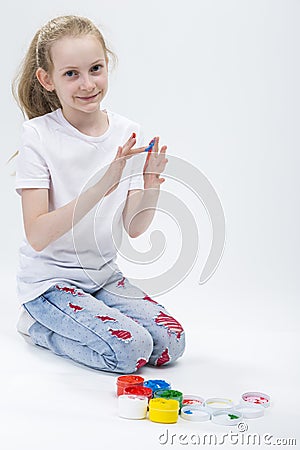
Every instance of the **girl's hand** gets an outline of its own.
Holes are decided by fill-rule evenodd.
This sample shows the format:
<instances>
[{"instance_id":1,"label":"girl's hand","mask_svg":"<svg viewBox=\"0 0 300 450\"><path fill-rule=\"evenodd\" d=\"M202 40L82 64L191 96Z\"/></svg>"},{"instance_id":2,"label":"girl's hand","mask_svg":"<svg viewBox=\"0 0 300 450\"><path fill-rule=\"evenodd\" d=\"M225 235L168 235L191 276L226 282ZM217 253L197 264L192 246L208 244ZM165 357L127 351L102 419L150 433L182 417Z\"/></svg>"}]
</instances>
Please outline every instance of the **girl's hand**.
<instances>
[{"instance_id":1,"label":"girl's hand","mask_svg":"<svg viewBox=\"0 0 300 450\"><path fill-rule=\"evenodd\" d=\"M133 155L144 152L144 151L147 147L146 146L138 148L131 148L135 145L136 141L136 136L134 132L129 139L123 146L119 146L118 149L117 156L116 154L115 160L120 158L124 158L125 160L130 159Z\"/></svg>"},{"instance_id":2,"label":"girl's hand","mask_svg":"<svg viewBox=\"0 0 300 450\"><path fill-rule=\"evenodd\" d=\"M136 142L135 134L134 132L128 140L123 146L119 146L117 153L114 159L110 165L105 175L109 181L109 190L105 193L108 195L115 190L118 186L124 169L126 164L127 159L130 159L133 155L144 152L146 146L138 148L133 148Z\"/></svg>"},{"instance_id":3,"label":"girl's hand","mask_svg":"<svg viewBox=\"0 0 300 450\"><path fill-rule=\"evenodd\" d=\"M163 145L159 153L159 137L155 137L155 143L152 150L149 151L144 167L143 171L144 175L144 188L146 189L159 187L166 179L160 177L161 173L163 172L168 161L169 160L165 157L166 155L167 146L164 146Z\"/></svg>"}]
</instances>

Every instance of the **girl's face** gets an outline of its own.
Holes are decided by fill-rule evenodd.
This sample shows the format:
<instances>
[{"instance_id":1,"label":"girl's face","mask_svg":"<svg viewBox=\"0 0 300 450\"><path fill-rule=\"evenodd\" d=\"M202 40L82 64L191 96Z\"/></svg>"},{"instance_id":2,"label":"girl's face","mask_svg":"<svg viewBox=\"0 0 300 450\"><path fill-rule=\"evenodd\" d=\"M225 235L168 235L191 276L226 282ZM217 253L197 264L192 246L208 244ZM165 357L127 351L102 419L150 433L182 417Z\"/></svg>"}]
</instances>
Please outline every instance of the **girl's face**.
<instances>
[{"instance_id":1,"label":"girl's face","mask_svg":"<svg viewBox=\"0 0 300 450\"><path fill-rule=\"evenodd\" d=\"M106 94L108 87L108 79L107 62L104 51L100 42L92 35L77 37L66 37L55 42L51 48L51 55L53 64L53 68L51 74L48 79L50 90L54 89L61 103L63 111L70 116L80 112L83 113L92 113L99 110L100 103Z\"/></svg>"}]
</instances>

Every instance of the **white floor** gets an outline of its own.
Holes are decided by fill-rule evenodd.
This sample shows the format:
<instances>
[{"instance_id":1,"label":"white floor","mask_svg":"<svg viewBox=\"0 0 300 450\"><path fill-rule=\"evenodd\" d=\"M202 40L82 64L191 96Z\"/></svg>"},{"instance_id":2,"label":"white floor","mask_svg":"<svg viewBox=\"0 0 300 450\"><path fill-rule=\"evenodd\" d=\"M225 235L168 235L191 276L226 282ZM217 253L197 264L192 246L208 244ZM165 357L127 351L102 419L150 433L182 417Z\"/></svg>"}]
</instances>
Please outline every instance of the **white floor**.
<instances>
[{"instance_id":1,"label":"white floor","mask_svg":"<svg viewBox=\"0 0 300 450\"><path fill-rule=\"evenodd\" d=\"M279 445L278 438L285 448L300 448L299 377L299 333L294 326L277 326L281 321L281 317L266 315L266 320L256 320L255 305L263 304L263 299L255 298L252 316L249 321L243 321L244 313L242 308L232 308L234 314L226 304L226 294L222 300L212 297L210 302L206 301L207 289L202 288L202 299L194 297L199 294L193 288L189 292L184 284L165 296L165 305L185 326L187 338L187 348L184 356L172 366L159 368L144 367L139 372L145 379L158 378L169 380L175 389L204 397L228 397L237 402L243 392L252 390L265 392L271 396L272 406L267 409L264 417L245 421L248 427L246 432L238 431L236 427L227 427L209 423L190 423L180 418L176 424L168 425L152 423L148 420L134 421L118 418L115 388L116 376L92 370L52 354L47 350L28 345L15 331L17 308L14 298L2 305L1 311L5 318L1 332L2 354L0 444L2 450L52 450L141 449L209 447L209 434L213 446L229 449L253 447L253 439L261 439L259 449ZM14 275L6 275L8 289L1 294L12 298L11 289L14 284ZM297 439L296 445L285 445L288 439ZM250 445L245 445L246 439L250 439Z\"/></svg>"}]
</instances>

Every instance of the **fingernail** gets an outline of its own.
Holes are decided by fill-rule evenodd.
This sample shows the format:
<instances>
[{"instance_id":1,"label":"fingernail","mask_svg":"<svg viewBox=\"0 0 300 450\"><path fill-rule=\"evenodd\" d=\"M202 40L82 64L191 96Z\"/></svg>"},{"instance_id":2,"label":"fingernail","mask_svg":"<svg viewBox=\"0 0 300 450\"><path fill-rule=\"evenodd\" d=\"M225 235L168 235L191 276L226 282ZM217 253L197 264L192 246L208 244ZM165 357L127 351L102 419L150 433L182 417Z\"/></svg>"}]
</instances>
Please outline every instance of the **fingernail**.
<instances>
[{"instance_id":1,"label":"fingernail","mask_svg":"<svg viewBox=\"0 0 300 450\"><path fill-rule=\"evenodd\" d=\"M133 132L131 138L133 138L131 139L136 138L136 134L137 133Z\"/></svg>"}]
</instances>

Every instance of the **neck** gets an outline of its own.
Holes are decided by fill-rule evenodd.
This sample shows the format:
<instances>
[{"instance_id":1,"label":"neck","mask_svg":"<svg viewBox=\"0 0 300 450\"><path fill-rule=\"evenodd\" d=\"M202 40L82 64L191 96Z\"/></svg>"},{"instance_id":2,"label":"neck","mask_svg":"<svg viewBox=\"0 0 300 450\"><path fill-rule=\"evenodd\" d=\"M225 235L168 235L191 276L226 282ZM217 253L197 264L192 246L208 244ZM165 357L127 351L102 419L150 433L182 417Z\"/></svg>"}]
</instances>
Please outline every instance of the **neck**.
<instances>
[{"instance_id":1,"label":"neck","mask_svg":"<svg viewBox=\"0 0 300 450\"><path fill-rule=\"evenodd\" d=\"M100 109L92 113L87 113L76 111L76 115L66 110L62 110L63 115L68 122L77 129L84 134L97 137L104 133L108 127L108 123L107 114L103 112Z\"/></svg>"}]
</instances>

